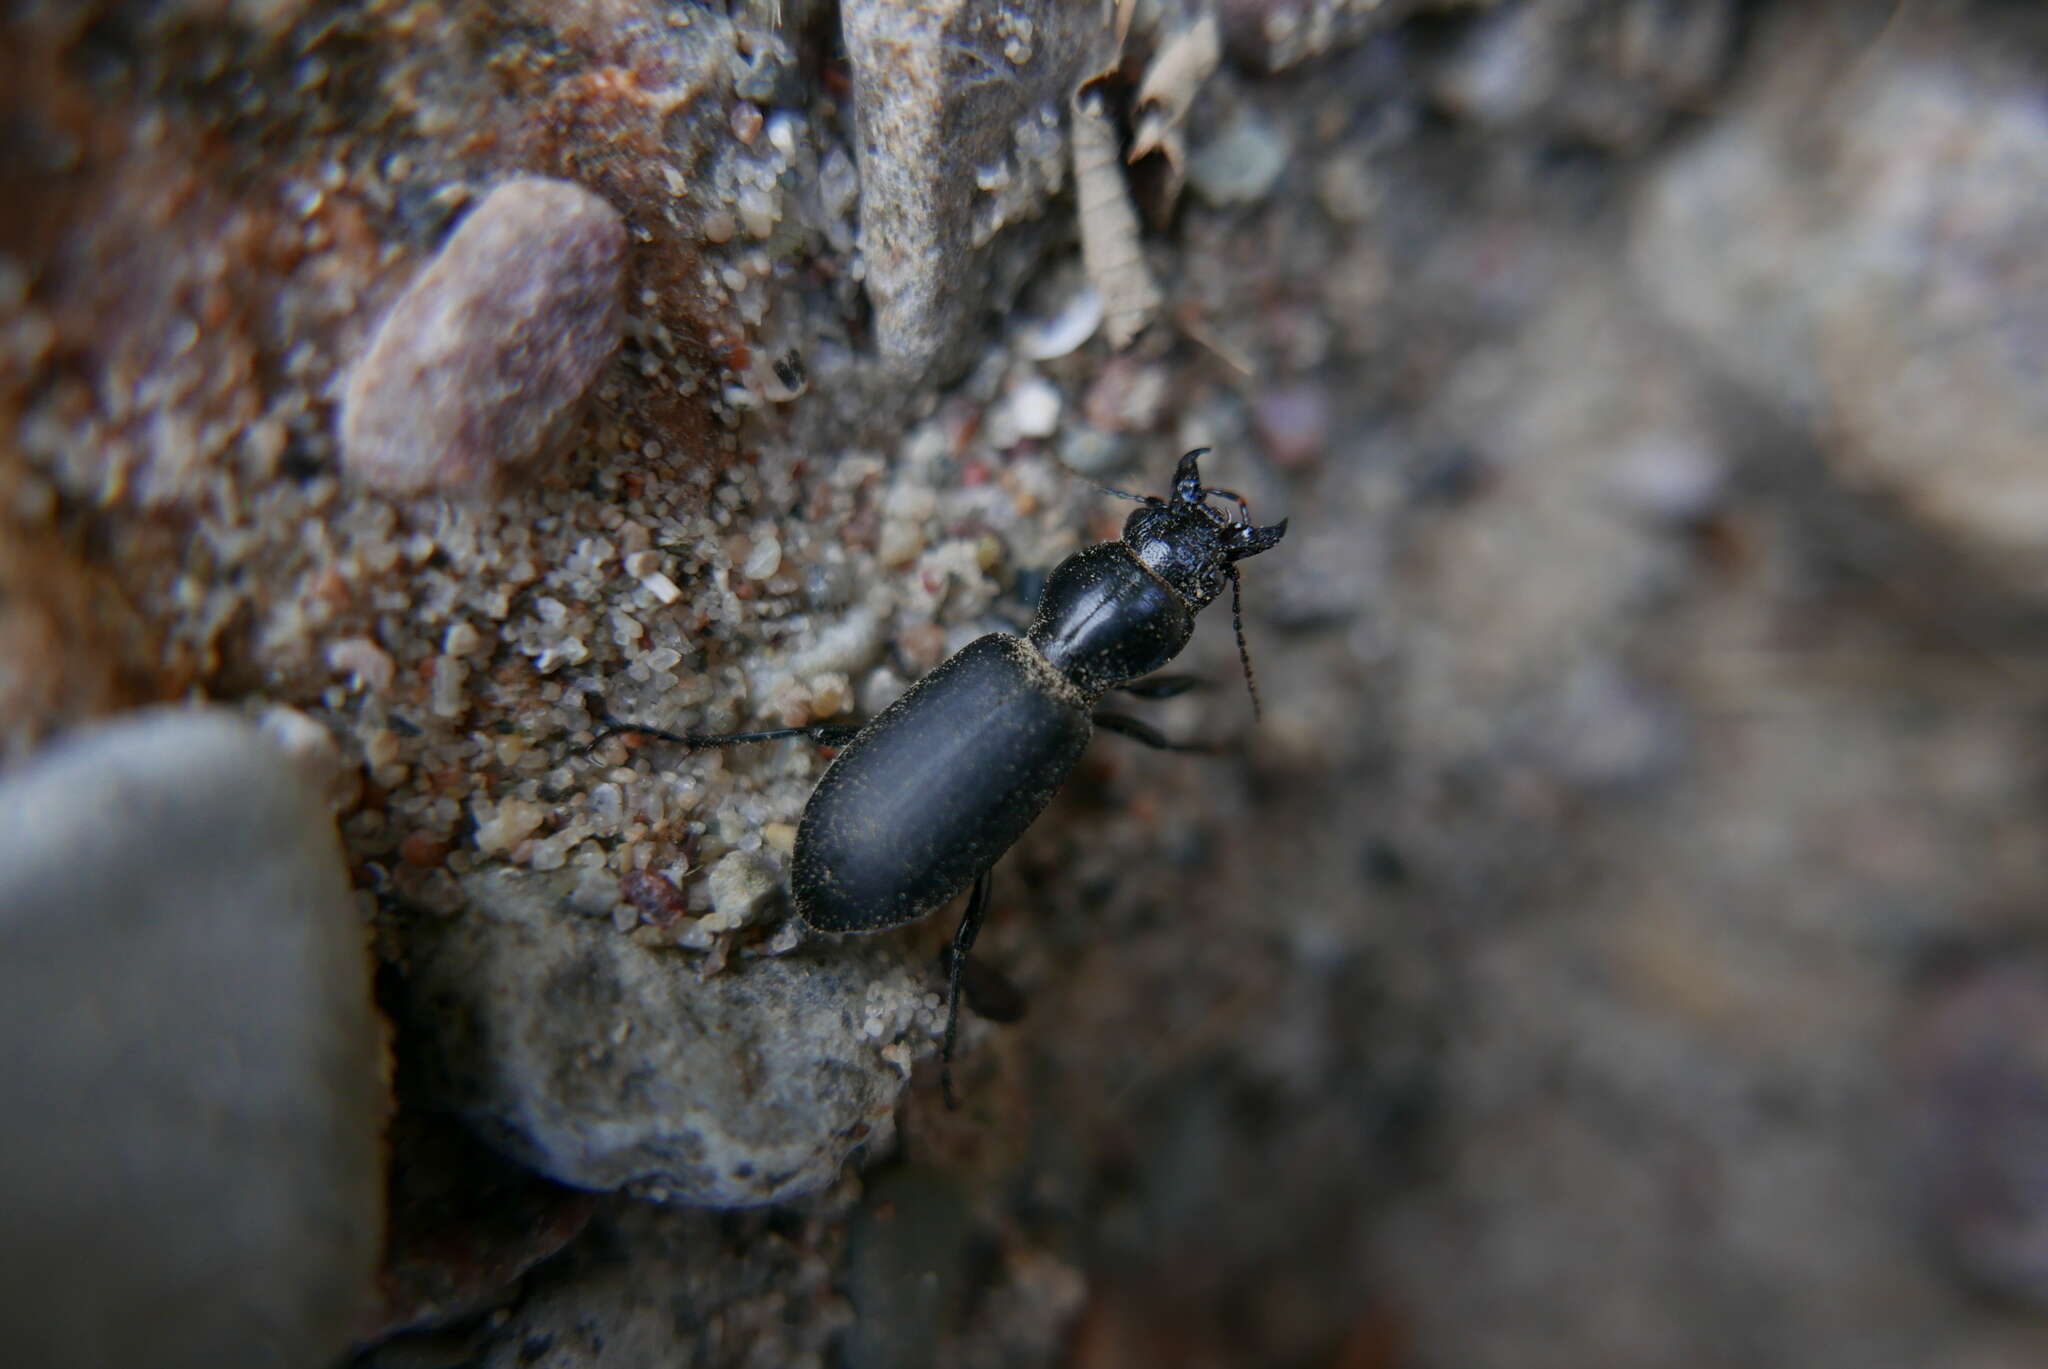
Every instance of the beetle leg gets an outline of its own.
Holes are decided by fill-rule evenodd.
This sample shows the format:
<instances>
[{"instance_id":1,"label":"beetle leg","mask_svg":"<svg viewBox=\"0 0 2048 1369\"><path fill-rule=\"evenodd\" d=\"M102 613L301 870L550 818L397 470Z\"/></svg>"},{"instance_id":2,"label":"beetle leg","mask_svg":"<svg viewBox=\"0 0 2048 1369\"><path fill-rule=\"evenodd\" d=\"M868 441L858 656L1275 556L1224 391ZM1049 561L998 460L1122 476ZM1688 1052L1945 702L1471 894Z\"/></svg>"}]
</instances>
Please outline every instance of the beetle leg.
<instances>
[{"instance_id":1,"label":"beetle leg","mask_svg":"<svg viewBox=\"0 0 2048 1369\"><path fill-rule=\"evenodd\" d=\"M1132 738L1151 748L1175 752L1213 754L1218 748L1207 743L1179 743L1172 741L1149 724L1128 715L1099 711L1093 715L1093 722L1104 730L1118 733Z\"/></svg>"},{"instance_id":2,"label":"beetle leg","mask_svg":"<svg viewBox=\"0 0 2048 1369\"><path fill-rule=\"evenodd\" d=\"M992 867L977 876L964 914L953 939L948 970L949 984L948 1012L942 1054L941 1084L947 1110L957 1110L958 1106L952 1083L951 1064L955 1046L964 968L969 951L978 934L988 906Z\"/></svg>"},{"instance_id":3,"label":"beetle leg","mask_svg":"<svg viewBox=\"0 0 2048 1369\"><path fill-rule=\"evenodd\" d=\"M1193 674L1155 674L1142 679L1115 686L1117 690L1143 699L1158 700L1176 697L1191 690L1208 686L1211 682L1205 677Z\"/></svg>"},{"instance_id":4,"label":"beetle leg","mask_svg":"<svg viewBox=\"0 0 2048 1369\"><path fill-rule=\"evenodd\" d=\"M1107 494L1156 508L1164 506L1165 501L1151 495L1133 493L1116 488L1098 484L1097 488Z\"/></svg>"}]
</instances>

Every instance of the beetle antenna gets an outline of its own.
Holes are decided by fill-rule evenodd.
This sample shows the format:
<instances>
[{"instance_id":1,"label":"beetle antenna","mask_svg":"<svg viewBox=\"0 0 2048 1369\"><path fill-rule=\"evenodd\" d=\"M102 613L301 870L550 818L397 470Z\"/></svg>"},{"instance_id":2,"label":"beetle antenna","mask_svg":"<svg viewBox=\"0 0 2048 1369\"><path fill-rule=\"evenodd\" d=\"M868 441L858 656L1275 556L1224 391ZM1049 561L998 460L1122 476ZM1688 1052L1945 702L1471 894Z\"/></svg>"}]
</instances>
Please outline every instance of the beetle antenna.
<instances>
[{"instance_id":1,"label":"beetle antenna","mask_svg":"<svg viewBox=\"0 0 2048 1369\"><path fill-rule=\"evenodd\" d=\"M1090 478L1066 463L1056 458L1052 461L1069 475L1090 485L1102 493L1154 507L1160 506L1167 502L1155 496L1135 493L1102 484Z\"/></svg>"},{"instance_id":2,"label":"beetle antenna","mask_svg":"<svg viewBox=\"0 0 2048 1369\"><path fill-rule=\"evenodd\" d=\"M1261 700L1256 686L1255 675L1249 656L1241 621L1241 576L1234 562L1225 565L1232 586L1232 608L1233 628L1248 689L1254 709L1255 720L1262 718Z\"/></svg>"}]
</instances>

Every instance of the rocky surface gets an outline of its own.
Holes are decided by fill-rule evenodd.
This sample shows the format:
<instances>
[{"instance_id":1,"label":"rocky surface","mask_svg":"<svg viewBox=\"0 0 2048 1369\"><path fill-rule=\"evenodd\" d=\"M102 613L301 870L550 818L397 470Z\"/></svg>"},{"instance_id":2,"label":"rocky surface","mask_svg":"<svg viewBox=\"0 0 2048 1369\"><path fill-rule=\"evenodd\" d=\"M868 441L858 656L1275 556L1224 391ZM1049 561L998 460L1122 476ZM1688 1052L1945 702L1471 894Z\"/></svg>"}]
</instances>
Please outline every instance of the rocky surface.
<instances>
[{"instance_id":1,"label":"rocky surface","mask_svg":"<svg viewBox=\"0 0 2048 1369\"><path fill-rule=\"evenodd\" d=\"M2038 351L2039 7L1637 0L1183 0L1133 6L1118 65L1096 75L1088 172L1128 208L1104 262L1146 267L1142 310L1090 279L1067 82L1118 6L302 2L44 6L10 20L0 191L39 210L0 223L0 602L7 763L87 714L200 695L259 719L339 818L352 877L373 902L408 1106L457 1106L506 1152L633 1191L597 1196L505 1180L514 1217L396 1254L384 1361L768 1363L1686 1365L2039 1362L2031 1025L2043 895ZM974 635L1024 620L1049 567L1129 513L1089 482L1145 492L1201 444L1208 473L1291 533L1246 570L1243 623L1267 712L1254 726L1222 606L1179 664L1227 686L1134 705L1167 734L1222 744L1208 759L1101 744L1002 867L978 955L1030 1004L1016 1026L963 1022L957 1115L935 1105L941 919L842 947L807 941L773 888L825 756L800 741L715 752L597 732L615 718L683 732L794 725L874 712ZM343 400L387 315L497 185L531 177L581 186L624 224L620 338L562 452L495 497L390 497L347 475ZM773 1150L801 1181L739 1175L749 1149ZM1164 61L1214 18L1214 59ZM715 1195L769 1208L705 1215L674 1200ZM725 1168L653 1151L696 1138Z\"/></svg>"},{"instance_id":2,"label":"rocky surface","mask_svg":"<svg viewBox=\"0 0 2048 1369\"><path fill-rule=\"evenodd\" d=\"M601 1214L592 1239L538 1279L528 1295L489 1337L471 1337L477 1362L491 1369L570 1369L593 1364L640 1364L694 1358L715 1362L730 1356L761 1364L822 1365L849 1317L832 1290L832 1271L844 1240L836 1233L849 1203L846 1195L830 1195L797 1212L719 1214L616 1204Z\"/></svg>"},{"instance_id":3,"label":"rocky surface","mask_svg":"<svg viewBox=\"0 0 2048 1369\"><path fill-rule=\"evenodd\" d=\"M426 1094L435 1104L456 1111L505 1152L562 1183L601 1191L624 1187L664 1201L738 1208L786 1200L828 1185L857 1146L885 1143L912 1056L908 1032L928 1037L938 1001L923 984L883 958L854 948L782 958L740 958L722 973L701 977L679 950L644 947L573 911L570 879L499 872L469 881L466 915L419 930L408 976L407 1026L424 1043Z\"/></svg>"},{"instance_id":4,"label":"rocky surface","mask_svg":"<svg viewBox=\"0 0 2048 1369\"><path fill-rule=\"evenodd\" d=\"M366 929L348 883L326 802L255 728L219 711L156 711L68 739L0 784L0 1043L9 1063L0 1074L0 1335L14 1360L41 1365L302 1365L333 1360L365 1325L383 1225L384 1049L371 1009Z\"/></svg>"}]
</instances>

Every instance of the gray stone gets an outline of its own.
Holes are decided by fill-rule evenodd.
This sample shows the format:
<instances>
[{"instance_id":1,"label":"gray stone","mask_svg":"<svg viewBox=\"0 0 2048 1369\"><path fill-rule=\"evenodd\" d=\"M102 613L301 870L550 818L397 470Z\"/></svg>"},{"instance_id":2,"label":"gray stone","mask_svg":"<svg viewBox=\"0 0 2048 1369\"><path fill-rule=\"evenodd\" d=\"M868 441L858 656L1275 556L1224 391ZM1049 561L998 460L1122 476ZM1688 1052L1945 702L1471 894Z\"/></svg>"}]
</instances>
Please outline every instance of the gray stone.
<instances>
[{"instance_id":1,"label":"gray stone","mask_svg":"<svg viewBox=\"0 0 2048 1369\"><path fill-rule=\"evenodd\" d=\"M628 1186L649 1197L693 1204L745 1206L783 1201L829 1184L852 1149L890 1122L914 1045L927 1050L936 1013L897 950L854 942L822 946L808 956L737 961L728 972L702 979L695 957L675 949L650 949L572 910L573 877L502 870L466 881L470 905L459 918L420 927L414 948L413 1003L433 1092L505 1153L565 1183L598 1190Z\"/></svg>"},{"instance_id":2,"label":"gray stone","mask_svg":"<svg viewBox=\"0 0 2048 1369\"><path fill-rule=\"evenodd\" d=\"M362 1326L382 1242L383 1053L370 1002L367 947L326 803L284 753L244 722L216 711L159 711L116 723L55 748L0 787L0 1176L0 1341L10 1362L31 1365L303 1366L333 1361Z\"/></svg>"},{"instance_id":3,"label":"gray stone","mask_svg":"<svg viewBox=\"0 0 2048 1369\"><path fill-rule=\"evenodd\" d=\"M493 494L531 473L561 448L592 385L619 345L623 318L620 295L626 232L617 212L596 196L568 182L531 178L501 184L465 219L389 313L346 387L341 428L344 462L350 474L387 493Z\"/></svg>"},{"instance_id":4,"label":"gray stone","mask_svg":"<svg viewBox=\"0 0 2048 1369\"><path fill-rule=\"evenodd\" d=\"M842 9L842 29L854 76L860 182L860 244L882 355L906 373L922 373L947 355L989 304L999 233L1008 226L1038 216L1063 181L1065 154L1061 112L1090 52L1108 33L1100 7L1045 0L1013 0L992 6L968 0L850 0Z\"/></svg>"}]
</instances>

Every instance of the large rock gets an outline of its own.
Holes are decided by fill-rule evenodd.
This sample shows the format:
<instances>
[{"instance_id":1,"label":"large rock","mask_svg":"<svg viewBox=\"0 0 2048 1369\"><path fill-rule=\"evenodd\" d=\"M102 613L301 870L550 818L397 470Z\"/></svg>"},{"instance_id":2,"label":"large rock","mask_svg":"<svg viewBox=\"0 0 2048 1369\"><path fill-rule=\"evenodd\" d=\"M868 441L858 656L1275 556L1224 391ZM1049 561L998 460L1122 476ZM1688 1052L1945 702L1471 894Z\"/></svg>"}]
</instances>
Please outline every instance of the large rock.
<instances>
[{"instance_id":1,"label":"large rock","mask_svg":"<svg viewBox=\"0 0 2048 1369\"><path fill-rule=\"evenodd\" d=\"M855 942L785 958L740 958L726 972L700 979L694 957L678 950L650 948L571 908L574 872L545 876L504 869L468 880L469 905L459 917L419 928L413 961L411 1025L425 1052L429 1091L507 1154L564 1183L594 1189L629 1187L648 1196L684 1203L742 1207L782 1201L829 1184L853 1148L890 1124L916 1042L927 1050L936 1015L926 986L889 951Z\"/></svg>"},{"instance_id":2,"label":"large rock","mask_svg":"<svg viewBox=\"0 0 2048 1369\"><path fill-rule=\"evenodd\" d=\"M222 713L159 711L107 727L55 749L0 787L0 1135L0 1342L10 1363L41 1366L304 1366L332 1361L363 1323L382 1237L382 1049L370 1002L367 949L330 816L290 760L250 726Z\"/></svg>"},{"instance_id":3,"label":"large rock","mask_svg":"<svg viewBox=\"0 0 2048 1369\"><path fill-rule=\"evenodd\" d=\"M2048 111L2040 101L2038 76L2010 53L1936 22L1898 25L1881 44L1846 54L1824 19L1785 25L1762 46L1778 55L1770 78L1657 173L1639 207L1631 252L1636 276L1667 315L1701 342L1737 380L1826 432L1825 453L1847 479L1893 494L1931 524L2005 561L2038 592L2048 592L2048 398L2041 341L2048 325Z\"/></svg>"},{"instance_id":4,"label":"large rock","mask_svg":"<svg viewBox=\"0 0 2048 1369\"><path fill-rule=\"evenodd\" d=\"M1066 155L1062 112L1090 52L1107 53L1108 31L1099 7L1037 0L987 4L969 0L851 0L842 7L842 29L854 76L860 182L860 235L879 348L896 367L915 375L941 362L988 305L1001 229L1037 216L1062 182Z\"/></svg>"}]
</instances>

